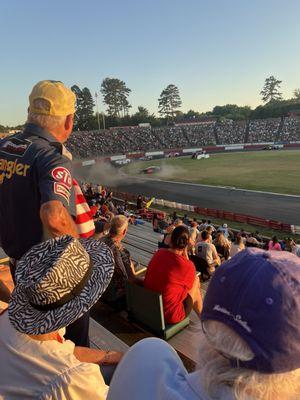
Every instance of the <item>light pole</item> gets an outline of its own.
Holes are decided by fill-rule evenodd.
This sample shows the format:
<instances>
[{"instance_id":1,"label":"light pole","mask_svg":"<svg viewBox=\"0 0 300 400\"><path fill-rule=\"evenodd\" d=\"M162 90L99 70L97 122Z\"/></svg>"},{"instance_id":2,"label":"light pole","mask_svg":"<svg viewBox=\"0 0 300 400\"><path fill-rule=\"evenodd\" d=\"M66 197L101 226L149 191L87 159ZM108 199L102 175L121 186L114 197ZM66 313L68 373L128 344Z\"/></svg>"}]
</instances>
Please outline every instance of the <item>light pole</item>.
<instances>
[{"instance_id":1,"label":"light pole","mask_svg":"<svg viewBox=\"0 0 300 400\"><path fill-rule=\"evenodd\" d=\"M103 111L102 115L103 123L103 128L105 131L105 115Z\"/></svg>"},{"instance_id":2,"label":"light pole","mask_svg":"<svg viewBox=\"0 0 300 400\"><path fill-rule=\"evenodd\" d=\"M100 130L100 121L99 116L98 101L98 94L99 93L95 92L96 106L97 115L98 125L98 130Z\"/></svg>"}]
</instances>

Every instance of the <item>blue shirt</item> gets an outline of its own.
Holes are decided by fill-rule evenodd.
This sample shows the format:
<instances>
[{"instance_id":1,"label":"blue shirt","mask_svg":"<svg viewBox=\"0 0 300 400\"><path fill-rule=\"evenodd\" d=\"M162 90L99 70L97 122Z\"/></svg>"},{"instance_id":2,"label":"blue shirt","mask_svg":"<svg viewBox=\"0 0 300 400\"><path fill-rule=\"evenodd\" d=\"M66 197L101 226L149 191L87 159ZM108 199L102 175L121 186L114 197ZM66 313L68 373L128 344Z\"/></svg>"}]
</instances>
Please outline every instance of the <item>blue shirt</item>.
<instances>
[{"instance_id":1,"label":"blue shirt","mask_svg":"<svg viewBox=\"0 0 300 400\"><path fill-rule=\"evenodd\" d=\"M62 202L69 212L74 216L75 204L74 193L72 189L72 157L65 147L60 143L49 133L34 124L27 124L24 131L4 139L0 143L0 236L1 246L8 256L18 259L34 245L43 240L43 228L40 218L40 208L43 203L54 200Z\"/></svg>"},{"instance_id":2,"label":"blue shirt","mask_svg":"<svg viewBox=\"0 0 300 400\"><path fill-rule=\"evenodd\" d=\"M216 386L214 392L214 397L207 393L204 387L201 370L188 374L182 362L172 347L164 341L154 338L149 338L141 341L136 344L129 349L119 364L113 376L109 390L107 400L211 400L234 400L235 398L232 388L223 385Z\"/></svg>"}]
</instances>

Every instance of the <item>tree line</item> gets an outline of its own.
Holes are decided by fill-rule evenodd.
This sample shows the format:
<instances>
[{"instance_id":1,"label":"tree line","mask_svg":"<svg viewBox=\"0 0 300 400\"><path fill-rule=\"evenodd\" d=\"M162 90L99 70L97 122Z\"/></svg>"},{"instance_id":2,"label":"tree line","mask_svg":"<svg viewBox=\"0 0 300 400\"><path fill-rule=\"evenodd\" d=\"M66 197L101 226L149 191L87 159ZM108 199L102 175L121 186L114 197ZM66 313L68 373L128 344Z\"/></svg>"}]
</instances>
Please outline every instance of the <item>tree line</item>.
<instances>
[{"instance_id":1,"label":"tree line","mask_svg":"<svg viewBox=\"0 0 300 400\"><path fill-rule=\"evenodd\" d=\"M202 113L192 110L185 113L180 111L182 103L178 87L174 84L170 84L163 89L158 99L158 112L159 116L149 112L144 106L139 106L136 113L128 114L131 107L129 100L131 89L127 87L125 82L117 78L105 78L100 85L100 90L106 109L105 115L106 127L117 126L136 125L140 123L149 123L153 126L160 126L176 122L191 121L189 122L211 119L223 120L221 119L244 120L284 116L290 111L295 109L300 110L300 89L295 89L293 98L286 100L283 99L280 89L282 81L272 76L265 79L264 85L260 93L263 104L253 109L248 106L239 106L235 104L229 104L222 106L216 106L210 111ZM74 90L77 96L77 114L75 122L75 129L97 129L99 122L103 120L98 118L94 111L94 103L93 98L89 90L85 87L81 92L77 86L73 86L71 90Z\"/></svg>"},{"instance_id":2,"label":"tree line","mask_svg":"<svg viewBox=\"0 0 300 400\"><path fill-rule=\"evenodd\" d=\"M170 84L163 89L158 99L158 117L143 106L139 106L137 112L129 115L129 112L132 107L129 101L131 90L122 79L108 77L103 80L100 86L100 90L106 109L105 115L100 118L97 107L95 113L95 101L93 96L87 87L80 89L77 85L73 85L71 88L76 95L77 100L74 127L75 130L92 130L97 129L100 124L102 129L105 122L106 128L113 126L117 126L136 125L140 123L149 123L153 126L159 126L186 121L193 122L210 119L223 120L221 119L244 120L284 116L289 112L293 110L300 110L300 89L295 89L291 99L284 100L280 91L282 81L272 76L265 79L264 85L260 93L263 104L253 109L248 106L239 106L235 104L229 104L222 106L216 106L210 111L202 113L192 110L185 113L180 111L182 103L178 87L174 84ZM0 132L6 131L8 127L0 126ZM97 100L98 93L94 96Z\"/></svg>"}]
</instances>

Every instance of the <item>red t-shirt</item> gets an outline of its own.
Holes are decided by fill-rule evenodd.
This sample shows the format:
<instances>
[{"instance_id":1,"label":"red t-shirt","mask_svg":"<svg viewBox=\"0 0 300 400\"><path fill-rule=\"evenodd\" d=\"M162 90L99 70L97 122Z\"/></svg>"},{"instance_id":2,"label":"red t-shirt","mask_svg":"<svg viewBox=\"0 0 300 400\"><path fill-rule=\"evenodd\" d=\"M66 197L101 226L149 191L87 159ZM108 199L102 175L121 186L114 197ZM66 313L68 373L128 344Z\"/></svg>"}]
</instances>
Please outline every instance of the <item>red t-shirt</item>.
<instances>
[{"instance_id":1,"label":"red t-shirt","mask_svg":"<svg viewBox=\"0 0 300 400\"><path fill-rule=\"evenodd\" d=\"M189 291L192 287L194 282L196 271L193 263L180 255L175 254L167 249L159 249L153 256L148 266L144 282L144 287L148 289L162 294L164 311L165 323L177 323L185 318L185 312L183 303Z\"/></svg>"}]
</instances>

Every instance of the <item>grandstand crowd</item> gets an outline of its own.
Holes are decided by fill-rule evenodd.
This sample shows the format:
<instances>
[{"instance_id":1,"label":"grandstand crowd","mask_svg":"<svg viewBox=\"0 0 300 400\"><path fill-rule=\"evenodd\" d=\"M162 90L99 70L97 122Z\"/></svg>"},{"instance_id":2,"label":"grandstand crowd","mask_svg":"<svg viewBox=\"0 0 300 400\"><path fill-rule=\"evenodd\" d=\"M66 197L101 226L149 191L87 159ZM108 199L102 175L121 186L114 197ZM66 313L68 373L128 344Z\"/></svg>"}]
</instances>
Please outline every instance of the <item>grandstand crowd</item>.
<instances>
[{"instance_id":1,"label":"grandstand crowd","mask_svg":"<svg viewBox=\"0 0 300 400\"><path fill-rule=\"evenodd\" d=\"M286 117L284 118L272 118L256 120L252 120L248 122L227 120L220 122L204 122L197 124L185 124L178 126L163 127L159 128L131 127L121 127L111 128L107 130L93 131L83 131L73 132L67 144L68 147L75 157L84 158L92 156L130 153L128 152L151 151L165 149L196 147L208 146L212 145L273 142L287 142L300 141L300 118L296 117Z\"/></svg>"}]
</instances>

